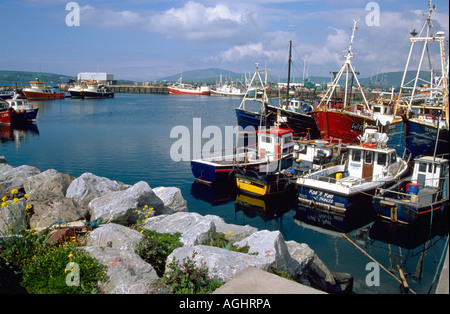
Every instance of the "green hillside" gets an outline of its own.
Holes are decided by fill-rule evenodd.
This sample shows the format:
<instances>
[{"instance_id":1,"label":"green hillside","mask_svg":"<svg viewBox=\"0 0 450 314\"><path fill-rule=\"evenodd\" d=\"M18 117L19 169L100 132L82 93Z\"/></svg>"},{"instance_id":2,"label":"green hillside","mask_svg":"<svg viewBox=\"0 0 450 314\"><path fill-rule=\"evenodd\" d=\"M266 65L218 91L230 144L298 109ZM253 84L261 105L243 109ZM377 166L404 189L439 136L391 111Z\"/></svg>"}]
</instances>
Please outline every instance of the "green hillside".
<instances>
[{"instance_id":1,"label":"green hillside","mask_svg":"<svg viewBox=\"0 0 450 314\"><path fill-rule=\"evenodd\" d=\"M72 79L73 81L77 78L74 76L68 76L59 74L38 72L14 71L10 71L0 70L0 83L8 85L28 85L30 80L35 80L38 78L43 81L48 85L53 84L57 84L61 82L67 82Z\"/></svg>"}]
</instances>

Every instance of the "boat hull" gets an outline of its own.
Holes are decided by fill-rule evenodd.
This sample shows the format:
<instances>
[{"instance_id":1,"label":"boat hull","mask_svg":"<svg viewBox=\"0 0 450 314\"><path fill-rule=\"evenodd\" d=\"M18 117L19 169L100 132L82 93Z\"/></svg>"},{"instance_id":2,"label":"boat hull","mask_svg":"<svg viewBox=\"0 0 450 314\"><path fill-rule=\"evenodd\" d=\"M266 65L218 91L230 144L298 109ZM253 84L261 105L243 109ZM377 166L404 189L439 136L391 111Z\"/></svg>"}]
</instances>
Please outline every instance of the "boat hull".
<instances>
[{"instance_id":1,"label":"boat hull","mask_svg":"<svg viewBox=\"0 0 450 314\"><path fill-rule=\"evenodd\" d=\"M362 135L364 131L364 126L375 126L376 122L371 118L347 112L331 109L327 110L316 110L312 112L312 116L314 117L322 139L340 139L342 143L349 144L360 143L358 136Z\"/></svg>"},{"instance_id":2,"label":"boat hull","mask_svg":"<svg viewBox=\"0 0 450 314\"><path fill-rule=\"evenodd\" d=\"M401 200L382 197L384 196L375 196L373 199L374 208L378 216L383 219L396 223L411 224L424 219L431 222L431 216L438 214L442 215L443 213L448 212L448 208L449 202L448 198L432 204L422 205L419 204L410 200Z\"/></svg>"},{"instance_id":3,"label":"boat hull","mask_svg":"<svg viewBox=\"0 0 450 314\"><path fill-rule=\"evenodd\" d=\"M294 184L291 185L289 181L286 177L275 174L259 174L253 171L247 171L244 173L236 173L236 184L239 190L244 193L249 194L255 196L265 196L284 193L284 192L288 192L290 187L296 185Z\"/></svg>"},{"instance_id":4,"label":"boat hull","mask_svg":"<svg viewBox=\"0 0 450 314\"><path fill-rule=\"evenodd\" d=\"M3 125L10 125L12 120L12 109L5 109L0 111L0 124Z\"/></svg>"},{"instance_id":5,"label":"boat hull","mask_svg":"<svg viewBox=\"0 0 450 314\"><path fill-rule=\"evenodd\" d=\"M276 119L276 115L270 113L267 117L263 115L262 118L260 113L247 110L243 109L236 108L235 110L237 119L237 124L244 129L248 127L253 127L256 131L261 125L266 126L274 126Z\"/></svg>"},{"instance_id":6,"label":"boat hull","mask_svg":"<svg viewBox=\"0 0 450 314\"><path fill-rule=\"evenodd\" d=\"M435 148L438 129L435 127L416 121L404 118L404 119L395 120L391 123L386 125L385 131L389 138L387 145L397 150L397 155L402 156L406 150L411 153L411 158L414 158L420 155L433 155ZM439 139L437 145L436 155L448 154L449 136L449 131L444 129L445 130L439 130Z\"/></svg>"},{"instance_id":7,"label":"boat hull","mask_svg":"<svg viewBox=\"0 0 450 314\"><path fill-rule=\"evenodd\" d=\"M65 93L44 93L29 91L24 90L23 92L27 99L32 100L49 100L64 99L65 97Z\"/></svg>"},{"instance_id":8,"label":"boat hull","mask_svg":"<svg viewBox=\"0 0 450 314\"><path fill-rule=\"evenodd\" d=\"M189 95L210 95L210 90L196 90L184 89L180 88L168 87L168 90L170 94Z\"/></svg>"}]
</instances>

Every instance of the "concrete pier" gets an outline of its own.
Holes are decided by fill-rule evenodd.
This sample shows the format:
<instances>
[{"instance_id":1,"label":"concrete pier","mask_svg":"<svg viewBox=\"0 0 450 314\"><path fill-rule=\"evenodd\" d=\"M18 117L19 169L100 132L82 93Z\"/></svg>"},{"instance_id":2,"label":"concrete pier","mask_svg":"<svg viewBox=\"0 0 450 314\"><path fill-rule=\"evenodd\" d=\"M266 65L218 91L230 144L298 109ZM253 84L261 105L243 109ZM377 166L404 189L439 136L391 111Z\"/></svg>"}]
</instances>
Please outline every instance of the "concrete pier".
<instances>
[{"instance_id":1,"label":"concrete pier","mask_svg":"<svg viewBox=\"0 0 450 314\"><path fill-rule=\"evenodd\" d=\"M129 93L148 94L152 93L163 94L168 94L169 92L167 87L161 86L147 86L125 85L110 85L112 86L107 86L108 90L112 91L115 93Z\"/></svg>"}]
</instances>

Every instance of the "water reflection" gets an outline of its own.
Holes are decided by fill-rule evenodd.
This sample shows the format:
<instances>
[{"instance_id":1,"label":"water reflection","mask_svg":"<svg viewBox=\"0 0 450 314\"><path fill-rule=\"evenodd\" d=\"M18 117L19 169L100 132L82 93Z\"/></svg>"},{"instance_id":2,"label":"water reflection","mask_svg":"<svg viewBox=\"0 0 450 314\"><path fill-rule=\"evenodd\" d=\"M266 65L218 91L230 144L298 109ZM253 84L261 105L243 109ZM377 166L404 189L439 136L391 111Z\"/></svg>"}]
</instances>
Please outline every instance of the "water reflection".
<instances>
[{"instance_id":1,"label":"water reflection","mask_svg":"<svg viewBox=\"0 0 450 314\"><path fill-rule=\"evenodd\" d=\"M34 138L39 137L39 130L36 124L32 123L28 123L26 124L22 124L17 126L7 125L0 125L0 143L11 142L15 142L16 146L21 144L23 142Z\"/></svg>"}]
</instances>

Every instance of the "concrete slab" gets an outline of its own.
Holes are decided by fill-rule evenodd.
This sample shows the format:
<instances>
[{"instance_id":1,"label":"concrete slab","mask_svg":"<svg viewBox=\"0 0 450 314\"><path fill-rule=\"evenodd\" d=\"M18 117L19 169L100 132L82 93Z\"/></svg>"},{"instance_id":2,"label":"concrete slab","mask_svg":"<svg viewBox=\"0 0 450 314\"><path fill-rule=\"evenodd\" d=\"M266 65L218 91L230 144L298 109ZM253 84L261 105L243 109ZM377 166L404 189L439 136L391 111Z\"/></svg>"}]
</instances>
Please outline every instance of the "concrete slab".
<instances>
[{"instance_id":1,"label":"concrete slab","mask_svg":"<svg viewBox=\"0 0 450 314\"><path fill-rule=\"evenodd\" d=\"M326 294L325 292L312 288L290 280L281 277L254 267L249 267L235 276L218 289L213 292L213 294Z\"/></svg>"}]
</instances>

